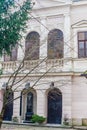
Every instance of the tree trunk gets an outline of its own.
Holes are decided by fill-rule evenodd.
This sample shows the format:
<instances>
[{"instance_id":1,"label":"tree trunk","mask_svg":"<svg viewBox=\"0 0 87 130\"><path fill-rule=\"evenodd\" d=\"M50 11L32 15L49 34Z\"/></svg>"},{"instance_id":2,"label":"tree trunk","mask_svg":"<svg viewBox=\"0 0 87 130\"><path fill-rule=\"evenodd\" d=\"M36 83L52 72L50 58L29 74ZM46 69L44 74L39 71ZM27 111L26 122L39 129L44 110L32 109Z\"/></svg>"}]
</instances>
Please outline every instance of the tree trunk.
<instances>
[{"instance_id":1,"label":"tree trunk","mask_svg":"<svg viewBox=\"0 0 87 130\"><path fill-rule=\"evenodd\" d=\"M0 130L2 125L4 112L5 110L5 106L3 107L2 108L0 115Z\"/></svg>"},{"instance_id":2,"label":"tree trunk","mask_svg":"<svg viewBox=\"0 0 87 130\"><path fill-rule=\"evenodd\" d=\"M3 118L2 114L1 116L0 114L0 129L1 129Z\"/></svg>"}]
</instances>

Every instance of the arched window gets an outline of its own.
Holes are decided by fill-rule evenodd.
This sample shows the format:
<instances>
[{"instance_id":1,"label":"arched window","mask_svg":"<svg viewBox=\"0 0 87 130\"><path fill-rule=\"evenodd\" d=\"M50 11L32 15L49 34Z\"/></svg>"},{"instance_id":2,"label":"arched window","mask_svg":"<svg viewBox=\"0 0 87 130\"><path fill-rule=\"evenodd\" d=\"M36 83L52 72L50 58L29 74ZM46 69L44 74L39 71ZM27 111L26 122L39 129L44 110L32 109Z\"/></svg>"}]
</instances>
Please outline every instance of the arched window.
<instances>
[{"instance_id":1,"label":"arched window","mask_svg":"<svg viewBox=\"0 0 87 130\"><path fill-rule=\"evenodd\" d=\"M4 61L16 61L17 59L17 57L18 45L14 46L16 47L13 47L10 55L5 54L4 57Z\"/></svg>"},{"instance_id":2,"label":"arched window","mask_svg":"<svg viewBox=\"0 0 87 130\"><path fill-rule=\"evenodd\" d=\"M27 111L28 113L31 112L33 113L33 93L31 92L29 92L27 96Z\"/></svg>"},{"instance_id":3,"label":"arched window","mask_svg":"<svg viewBox=\"0 0 87 130\"><path fill-rule=\"evenodd\" d=\"M26 120L30 121L33 114L33 96L34 96L32 92L29 92L27 95L27 101L26 114L26 118L25 116Z\"/></svg>"},{"instance_id":4,"label":"arched window","mask_svg":"<svg viewBox=\"0 0 87 130\"><path fill-rule=\"evenodd\" d=\"M25 54L26 58L24 59L29 60L35 60L39 59L39 49L40 37L38 33L33 31L34 32L30 32L27 36L26 38L25 49Z\"/></svg>"},{"instance_id":5,"label":"arched window","mask_svg":"<svg viewBox=\"0 0 87 130\"><path fill-rule=\"evenodd\" d=\"M48 35L48 59L54 59L59 58L63 58L63 55L64 51L63 53L64 49L63 36L63 32L62 31L58 29L53 29L55 30L51 30Z\"/></svg>"},{"instance_id":6,"label":"arched window","mask_svg":"<svg viewBox=\"0 0 87 130\"><path fill-rule=\"evenodd\" d=\"M25 85L25 87L22 91L20 97L20 116L22 116L22 119L25 121L22 121L26 123L31 122L32 115L35 114L36 114L37 110L36 108L38 107L36 107L37 101L37 95L35 90L30 88L31 89L30 92L29 91L26 95L25 93L28 91L29 87L28 89Z\"/></svg>"}]
</instances>

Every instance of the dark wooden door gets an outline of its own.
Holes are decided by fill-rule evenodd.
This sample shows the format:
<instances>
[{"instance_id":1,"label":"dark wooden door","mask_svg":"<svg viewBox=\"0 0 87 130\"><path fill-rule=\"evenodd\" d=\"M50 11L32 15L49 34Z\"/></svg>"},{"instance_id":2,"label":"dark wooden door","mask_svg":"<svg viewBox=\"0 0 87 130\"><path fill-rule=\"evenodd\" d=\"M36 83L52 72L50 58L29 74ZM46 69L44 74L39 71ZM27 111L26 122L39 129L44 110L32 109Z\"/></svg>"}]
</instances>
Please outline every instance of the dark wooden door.
<instances>
[{"instance_id":1,"label":"dark wooden door","mask_svg":"<svg viewBox=\"0 0 87 130\"><path fill-rule=\"evenodd\" d=\"M54 91L50 91L48 94L48 123L57 124L61 124L62 114L62 94L61 93L56 91L55 89Z\"/></svg>"},{"instance_id":2,"label":"dark wooden door","mask_svg":"<svg viewBox=\"0 0 87 130\"><path fill-rule=\"evenodd\" d=\"M11 103L11 100L13 100L13 93L11 90L11 93L10 91L7 99L9 103L10 101L10 103L7 104L5 110L3 120L11 121L12 120L13 110L13 101Z\"/></svg>"},{"instance_id":3,"label":"dark wooden door","mask_svg":"<svg viewBox=\"0 0 87 130\"><path fill-rule=\"evenodd\" d=\"M30 121L33 114L33 93L29 92L27 96L27 105L26 116L26 120Z\"/></svg>"}]
</instances>

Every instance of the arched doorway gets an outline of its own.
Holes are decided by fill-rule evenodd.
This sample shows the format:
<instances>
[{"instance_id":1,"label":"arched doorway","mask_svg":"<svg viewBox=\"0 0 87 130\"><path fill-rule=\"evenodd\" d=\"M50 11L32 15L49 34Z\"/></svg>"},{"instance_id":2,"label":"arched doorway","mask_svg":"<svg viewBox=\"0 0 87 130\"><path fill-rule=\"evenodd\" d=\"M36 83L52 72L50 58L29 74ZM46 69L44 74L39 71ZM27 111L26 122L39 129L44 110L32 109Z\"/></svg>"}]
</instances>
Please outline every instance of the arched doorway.
<instances>
[{"instance_id":1,"label":"arched doorway","mask_svg":"<svg viewBox=\"0 0 87 130\"><path fill-rule=\"evenodd\" d=\"M3 120L11 121L12 120L12 115L13 115L13 101L12 100L13 100L13 91L12 90L7 91L9 92L8 96L7 96L7 103L9 103L6 105L6 107L5 107L5 112L4 112ZM12 102L11 101L12 101Z\"/></svg>"},{"instance_id":2,"label":"arched doorway","mask_svg":"<svg viewBox=\"0 0 87 130\"><path fill-rule=\"evenodd\" d=\"M24 88L21 93L20 98L20 113L21 119L22 119L24 123L31 123L31 118L33 114L37 114L36 113L37 109L36 111L37 101L37 95L35 90L30 88L30 90L27 94L26 92L28 91L27 88Z\"/></svg>"},{"instance_id":3,"label":"arched doorway","mask_svg":"<svg viewBox=\"0 0 87 130\"><path fill-rule=\"evenodd\" d=\"M61 94L60 90L56 89L53 89L49 91L48 96L48 116L47 121L48 123L57 124L61 124L62 114L62 92Z\"/></svg>"}]
</instances>

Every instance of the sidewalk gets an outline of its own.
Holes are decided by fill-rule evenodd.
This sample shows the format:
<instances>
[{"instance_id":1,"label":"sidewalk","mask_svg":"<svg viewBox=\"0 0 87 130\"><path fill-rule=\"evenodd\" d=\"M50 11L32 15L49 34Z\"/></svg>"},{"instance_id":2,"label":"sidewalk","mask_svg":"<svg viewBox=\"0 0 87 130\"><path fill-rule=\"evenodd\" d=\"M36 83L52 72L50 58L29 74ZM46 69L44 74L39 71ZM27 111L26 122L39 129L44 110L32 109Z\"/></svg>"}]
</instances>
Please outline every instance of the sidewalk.
<instances>
[{"instance_id":1,"label":"sidewalk","mask_svg":"<svg viewBox=\"0 0 87 130\"><path fill-rule=\"evenodd\" d=\"M2 126L1 130L87 130L87 126L73 126L73 128L70 126L63 126L65 125L61 126L63 125L57 125L49 124L41 125L31 124L25 123L27 124L23 123L20 124L16 123L8 122L4 122L2 125Z\"/></svg>"}]
</instances>

